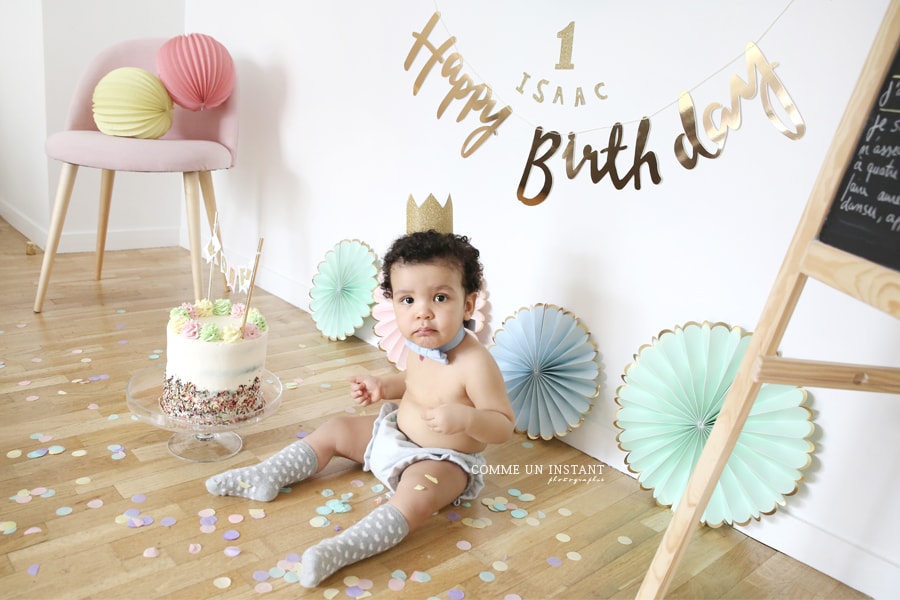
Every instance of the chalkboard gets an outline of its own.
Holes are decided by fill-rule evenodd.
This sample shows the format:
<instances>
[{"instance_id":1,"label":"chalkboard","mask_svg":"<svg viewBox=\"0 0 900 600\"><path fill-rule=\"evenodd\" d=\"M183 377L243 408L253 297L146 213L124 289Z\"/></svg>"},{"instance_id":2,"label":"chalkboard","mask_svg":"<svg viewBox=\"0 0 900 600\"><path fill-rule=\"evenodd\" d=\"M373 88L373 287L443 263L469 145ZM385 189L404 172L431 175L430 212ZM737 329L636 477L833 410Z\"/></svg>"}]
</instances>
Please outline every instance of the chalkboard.
<instances>
[{"instance_id":1,"label":"chalkboard","mask_svg":"<svg viewBox=\"0 0 900 600\"><path fill-rule=\"evenodd\" d=\"M862 131L819 235L819 241L900 272L900 49L895 55Z\"/></svg>"}]
</instances>

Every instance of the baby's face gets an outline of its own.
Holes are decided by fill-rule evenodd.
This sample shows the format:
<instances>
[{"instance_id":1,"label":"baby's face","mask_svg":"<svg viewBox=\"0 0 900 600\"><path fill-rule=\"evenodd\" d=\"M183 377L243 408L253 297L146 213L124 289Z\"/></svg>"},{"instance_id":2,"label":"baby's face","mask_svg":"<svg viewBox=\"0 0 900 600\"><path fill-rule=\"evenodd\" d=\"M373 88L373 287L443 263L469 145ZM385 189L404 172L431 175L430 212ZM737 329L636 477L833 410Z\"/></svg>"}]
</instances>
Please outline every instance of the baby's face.
<instances>
[{"instance_id":1,"label":"baby's face","mask_svg":"<svg viewBox=\"0 0 900 600\"><path fill-rule=\"evenodd\" d=\"M392 300L399 329L404 337L425 348L436 348L451 341L458 332L464 320L471 317L477 294L465 294L459 269L448 264L440 263L396 264L391 267Z\"/></svg>"}]
</instances>

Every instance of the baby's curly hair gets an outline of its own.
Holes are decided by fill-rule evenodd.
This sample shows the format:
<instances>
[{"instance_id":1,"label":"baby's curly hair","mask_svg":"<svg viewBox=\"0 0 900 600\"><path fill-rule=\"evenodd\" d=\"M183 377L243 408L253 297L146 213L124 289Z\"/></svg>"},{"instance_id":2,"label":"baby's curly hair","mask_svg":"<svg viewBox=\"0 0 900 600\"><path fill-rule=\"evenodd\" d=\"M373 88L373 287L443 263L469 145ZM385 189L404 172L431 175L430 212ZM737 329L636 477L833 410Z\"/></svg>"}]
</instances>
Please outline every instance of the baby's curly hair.
<instances>
[{"instance_id":1,"label":"baby's curly hair","mask_svg":"<svg viewBox=\"0 0 900 600\"><path fill-rule=\"evenodd\" d=\"M396 264L414 264L442 262L458 268L462 275L462 283L466 295L480 291L482 286L483 268L479 260L480 252L469 243L468 237L451 233L445 234L431 230L404 235L393 242L383 260L383 276L381 288L386 298L392 298L391 268Z\"/></svg>"}]
</instances>

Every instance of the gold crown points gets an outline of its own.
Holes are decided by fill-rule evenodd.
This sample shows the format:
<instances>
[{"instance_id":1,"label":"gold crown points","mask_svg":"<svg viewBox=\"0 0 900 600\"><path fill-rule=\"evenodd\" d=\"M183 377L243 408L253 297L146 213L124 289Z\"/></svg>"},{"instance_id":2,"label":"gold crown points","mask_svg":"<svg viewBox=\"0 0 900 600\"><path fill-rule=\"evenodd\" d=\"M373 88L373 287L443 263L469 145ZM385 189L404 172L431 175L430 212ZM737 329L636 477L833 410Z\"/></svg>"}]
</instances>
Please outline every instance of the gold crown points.
<instances>
[{"instance_id":1,"label":"gold crown points","mask_svg":"<svg viewBox=\"0 0 900 600\"><path fill-rule=\"evenodd\" d=\"M426 231L432 229L441 233L453 233L453 222L452 199L449 195L444 206L440 205L433 195L429 194L427 198L421 205L417 205L412 195L408 198L407 209L407 234L419 231Z\"/></svg>"}]
</instances>

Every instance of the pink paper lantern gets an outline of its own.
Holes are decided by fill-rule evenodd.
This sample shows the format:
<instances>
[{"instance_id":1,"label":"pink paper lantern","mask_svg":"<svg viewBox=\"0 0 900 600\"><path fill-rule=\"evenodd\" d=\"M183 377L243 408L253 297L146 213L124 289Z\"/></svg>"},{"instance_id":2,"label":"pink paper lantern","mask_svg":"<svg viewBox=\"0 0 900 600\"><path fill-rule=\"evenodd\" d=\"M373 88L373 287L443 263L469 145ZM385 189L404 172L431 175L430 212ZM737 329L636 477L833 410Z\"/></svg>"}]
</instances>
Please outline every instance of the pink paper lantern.
<instances>
[{"instance_id":1,"label":"pink paper lantern","mask_svg":"<svg viewBox=\"0 0 900 600\"><path fill-rule=\"evenodd\" d=\"M174 37L166 42L159 50L156 60L157 72L175 104L192 111L215 108L227 100L234 88L235 70L233 59L227 49L220 42L205 34L193 33Z\"/></svg>"}]
</instances>

